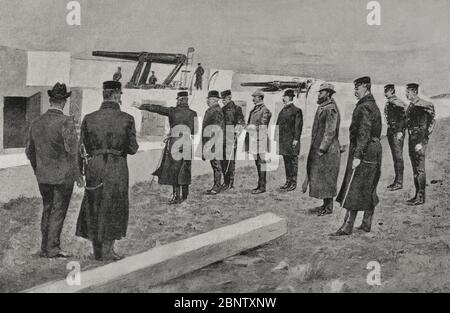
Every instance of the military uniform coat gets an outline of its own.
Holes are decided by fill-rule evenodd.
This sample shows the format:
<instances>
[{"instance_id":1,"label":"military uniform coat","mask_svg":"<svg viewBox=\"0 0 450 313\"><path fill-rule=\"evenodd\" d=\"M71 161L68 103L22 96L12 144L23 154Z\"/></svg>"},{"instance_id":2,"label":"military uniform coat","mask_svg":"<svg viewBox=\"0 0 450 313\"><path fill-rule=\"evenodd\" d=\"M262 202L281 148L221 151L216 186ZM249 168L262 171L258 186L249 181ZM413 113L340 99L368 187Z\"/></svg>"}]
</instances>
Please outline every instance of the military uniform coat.
<instances>
[{"instance_id":1,"label":"military uniform coat","mask_svg":"<svg viewBox=\"0 0 450 313\"><path fill-rule=\"evenodd\" d=\"M228 135L227 131L228 129L227 127L233 126L234 131L236 125L240 125L245 126L245 121L241 106L236 105L232 100L231 102L221 108L224 116L225 131L224 134L224 150L226 158L230 157L228 152L227 154L225 148L231 149L235 143L235 133L233 130L233 135Z\"/></svg>"},{"instance_id":2,"label":"military uniform coat","mask_svg":"<svg viewBox=\"0 0 450 313\"><path fill-rule=\"evenodd\" d=\"M277 128L277 134L274 139L278 142L278 154L281 155L298 156L300 152L300 140L302 132L303 122L303 117L302 110L294 105L293 103L289 103L283 107L278 116L276 124ZM298 141L295 147L293 147L293 140Z\"/></svg>"},{"instance_id":3,"label":"military uniform coat","mask_svg":"<svg viewBox=\"0 0 450 313\"><path fill-rule=\"evenodd\" d=\"M213 106L208 108L205 113L203 120L202 129L202 158L205 160L213 160L211 159L221 160L223 157L223 137L225 126L225 121L223 112L219 104ZM214 158L210 155L206 155L205 152L212 153L220 152L217 149L221 150L220 157ZM209 146L214 142L215 144L210 148L205 149L205 147L210 140L213 140L207 145ZM206 128L211 127L210 134L205 133ZM221 133L218 133L219 129Z\"/></svg>"},{"instance_id":4,"label":"military uniform coat","mask_svg":"<svg viewBox=\"0 0 450 313\"><path fill-rule=\"evenodd\" d=\"M340 166L340 145L339 140L340 118L340 114L335 100L331 98L327 102L320 104L316 112L312 128L310 149L307 161L307 173L310 184L310 196L316 198L321 199L332 198L336 196L337 190L337 182ZM323 155L319 156L320 151Z\"/></svg>"},{"instance_id":5,"label":"military uniform coat","mask_svg":"<svg viewBox=\"0 0 450 313\"><path fill-rule=\"evenodd\" d=\"M262 103L255 106L250 112L247 127L254 127L256 131L254 132L255 138L250 138L250 134L248 130L245 138L245 151L255 155L259 154L263 154L269 151L270 147L269 130L268 126L272 115L269 109ZM261 132L261 126L266 126L266 132ZM250 144L250 139L257 141ZM268 144L261 144L265 140Z\"/></svg>"},{"instance_id":6,"label":"military uniform coat","mask_svg":"<svg viewBox=\"0 0 450 313\"><path fill-rule=\"evenodd\" d=\"M377 187L381 173L382 149L380 141L382 126L381 113L372 94L369 94L358 101L353 112L350 128L350 142L348 160L345 174L341 189L337 198L337 201L342 204L345 209L355 211L373 211L379 200L377 193ZM354 159L361 159L361 164L356 168L352 183L350 184L352 173L352 164ZM344 200L348 188L348 197Z\"/></svg>"},{"instance_id":7,"label":"military uniform coat","mask_svg":"<svg viewBox=\"0 0 450 313\"><path fill-rule=\"evenodd\" d=\"M191 184L192 145L192 139L186 137L182 139L179 134L173 134L167 141L164 149L160 167L152 174L158 177L158 183L162 185L187 185ZM140 109L166 116L169 118L169 122L171 133L178 126L186 127L186 132L188 132L193 136L196 130L197 117L197 113L190 109L188 105L178 105L175 107L166 107L158 105L148 104L143 104ZM183 140L185 148L189 149L191 158L187 159L183 158L179 159L174 159L171 152L174 145L179 140ZM183 153L183 148L182 146L178 152Z\"/></svg>"},{"instance_id":8,"label":"military uniform coat","mask_svg":"<svg viewBox=\"0 0 450 313\"><path fill-rule=\"evenodd\" d=\"M388 99L384 110L388 126L388 135L395 134L399 132L403 132L406 128L406 111L407 107L405 103L396 96L394 95Z\"/></svg>"},{"instance_id":9,"label":"military uniform coat","mask_svg":"<svg viewBox=\"0 0 450 313\"><path fill-rule=\"evenodd\" d=\"M102 184L102 186L93 190L86 189L82 203L77 225L76 235L94 241L105 241L118 240L126 236L129 212L129 174L127 162L127 155L132 155L136 153L139 147L137 142L134 118L130 115L121 111L118 103L105 101L99 110L85 116L81 126L80 144L84 144L88 154L92 157L85 171L87 188L94 188Z\"/></svg>"}]
</instances>

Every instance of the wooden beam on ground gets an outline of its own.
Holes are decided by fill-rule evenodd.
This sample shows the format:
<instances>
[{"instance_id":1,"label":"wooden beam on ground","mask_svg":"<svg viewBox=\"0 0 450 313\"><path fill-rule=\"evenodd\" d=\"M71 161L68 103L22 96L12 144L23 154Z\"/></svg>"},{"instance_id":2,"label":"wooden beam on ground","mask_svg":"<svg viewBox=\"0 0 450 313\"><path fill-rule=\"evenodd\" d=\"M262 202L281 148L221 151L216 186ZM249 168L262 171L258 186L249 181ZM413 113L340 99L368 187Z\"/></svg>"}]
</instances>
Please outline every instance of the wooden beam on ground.
<instances>
[{"instance_id":1,"label":"wooden beam on ground","mask_svg":"<svg viewBox=\"0 0 450 313\"><path fill-rule=\"evenodd\" d=\"M58 293L81 292L120 292L125 287L127 291L140 290L154 286L237 254L249 249L254 248L280 237L287 232L287 221L271 213L267 213L241 222L186 239L154 248L141 254L131 256L119 261L81 273L81 286L69 286L65 280L51 282L23 291L33 293Z\"/></svg>"}]
</instances>

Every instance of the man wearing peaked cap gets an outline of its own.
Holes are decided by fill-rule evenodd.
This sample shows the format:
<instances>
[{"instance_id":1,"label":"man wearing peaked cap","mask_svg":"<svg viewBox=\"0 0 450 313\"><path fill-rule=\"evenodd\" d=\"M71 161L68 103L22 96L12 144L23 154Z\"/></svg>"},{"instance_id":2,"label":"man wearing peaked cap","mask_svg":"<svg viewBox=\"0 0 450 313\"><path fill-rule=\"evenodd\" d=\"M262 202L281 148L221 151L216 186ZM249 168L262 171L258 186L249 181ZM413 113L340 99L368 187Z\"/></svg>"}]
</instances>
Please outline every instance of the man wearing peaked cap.
<instances>
[{"instance_id":1,"label":"man wearing peaked cap","mask_svg":"<svg viewBox=\"0 0 450 313\"><path fill-rule=\"evenodd\" d=\"M85 148L80 150L80 166L86 177L86 186L77 224L76 235L91 241L93 245L94 257L98 260L106 260L113 261L123 258L114 251L115 241L124 238L127 233L129 210L129 174L127 162L127 155L133 155L137 152L139 147L136 138L135 122L133 116L121 111L121 82L107 81L103 83L103 102L98 110L85 116L81 125L80 146Z\"/></svg>"},{"instance_id":2,"label":"man wearing peaked cap","mask_svg":"<svg viewBox=\"0 0 450 313\"><path fill-rule=\"evenodd\" d=\"M223 104L222 110L224 118L225 127L224 138L224 157L222 161L222 169L224 177L224 183L222 186L222 190L234 189L235 160L237 149L237 139L245 126L245 121L241 106L236 105L232 99L232 95L231 90L226 90L221 92L221 96Z\"/></svg>"},{"instance_id":3,"label":"man wearing peaked cap","mask_svg":"<svg viewBox=\"0 0 450 313\"><path fill-rule=\"evenodd\" d=\"M257 90L252 94L254 107L250 112L246 129L247 131L245 139L245 151L249 153L253 154L258 174L258 186L252 190L252 195L260 194L266 192L266 163L267 165L266 155L269 150L270 143L269 138L268 127L272 114L268 108L264 105L264 94L261 90Z\"/></svg>"},{"instance_id":4,"label":"man wearing peaked cap","mask_svg":"<svg viewBox=\"0 0 450 313\"><path fill-rule=\"evenodd\" d=\"M56 83L52 89L48 90L50 109L45 113L32 122L26 142L26 154L34 171L43 201L43 209L41 225L42 240L40 257L52 258L57 257L67 257L70 255L60 249L60 237L73 190L74 182L81 188L84 183L77 164L78 140L74 121L72 117L66 116L63 112L67 99L71 96L71 92L67 92L66 84Z\"/></svg>"},{"instance_id":5,"label":"man wearing peaked cap","mask_svg":"<svg viewBox=\"0 0 450 313\"><path fill-rule=\"evenodd\" d=\"M293 191L297 188L298 165L298 156L300 152L300 140L302 132L303 122L303 115L302 110L294 105L295 92L291 89L286 89L282 98L284 105L278 116L276 124L278 136L275 136L275 139L278 143L278 154L284 157L283 158L285 168L286 182L280 189L286 191Z\"/></svg>"},{"instance_id":6,"label":"man wearing peaked cap","mask_svg":"<svg viewBox=\"0 0 450 313\"><path fill-rule=\"evenodd\" d=\"M223 157L223 136L225 125L224 115L219 104L220 97L219 92L215 90L212 90L208 92L207 102L208 108L205 113L203 120L202 131L202 160L209 160L213 171L213 175L214 183L212 188L206 192L207 194L214 195L218 194L221 190L222 163Z\"/></svg>"},{"instance_id":7,"label":"man wearing peaked cap","mask_svg":"<svg viewBox=\"0 0 450 313\"><path fill-rule=\"evenodd\" d=\"M170 126L170 134L167 135L160 165L153 174L158 177L158 183L161 185L167 185L172 186L172 197L167 204L175 205L187 200L189 193L189 186L191 182L192 148L192 136L197 133L198 122L197 119L197 113L189 108L188 95L188 91L181 91L177 93L177 103L175 107L169 107L153 104L135 104L136 108L168 117ZM183 157L179 158L172 155L173 145L182 146ZM189 157L185 157L184 154L189 154ZM180 130L185 133L180 135Z\"/></svg>"},{"instance_id":8,"label":"man wearing peaked cap","mask_svg":"<svg viewBox=\"0 0 450 313\"><path fill-rule=\"evenodd\" d=\"M416 191L415 196L407 201L407 204L413 206L425 204L426 175L425 166L427 144L435 124L435 112L434 105L430 102L421 99L418 95L419 85L416 83L407 84L406 96L410 103L406 113L407 119L407 127L409 134L409 142L408 142L410 158L413 170L414 179L414 183Z\"/></svg>"},{"instance_id":9,"label":"man wearing peaked cap","mask_svg":"<svg viewBox=\"0 0 450 313\"><path fill-rule=\"evenodd\" d=\"M340 145L339 140L340 118L340 113L337 105L333 97L335 90L334 85L327 83L323 83L320 87L317 101L318 107L314 119L311 136L311 142L307 162L307 175L302 190L305 193L309 184L310 196L324 201L321 206L309 210L309 212L321 216L327 215L333 213L333 199L336 195L337 191L337 182L340 166Z\"/></svg>"},{"instance_id":10,"label":"man wearing peaked cap","mask_svg":"<svg viewBox=\"0 0 450 313\"><path fill-rule=\"evenodd\" d=\"M393 84L389 84L384 87L385 96L387 100L384 111L386 119L388 125L387 136L393 159L395 176L394 182L386 188L392 191L403 189L403 174L404 170L403 149L406 126L406 111L407 107L405 103L396 96L395 91L395 87Z\"/></svg>"},{"instance_id":11,"label":"man wearing peaked cap","mask_svg":"<svg viewBox=\"0 0 450 313\"><path fill-rule=\"evenodd\" d=\"M348 160L344 178L341 189L338 195L337 200L347 211L343 224L338 231L329 235L336 236L342 236L352 234L354 224L358 211L364 211L363 221L359 229L370 233L375 208L379 201L377 194L377 187L381 173L382 149L380 141L382 126L381 113L371 92L371 82L370 77L363 77L355 80L355 96L358 100L352 115L352 119L349 131L350 142Z\"/></svg>"}]
</instances>

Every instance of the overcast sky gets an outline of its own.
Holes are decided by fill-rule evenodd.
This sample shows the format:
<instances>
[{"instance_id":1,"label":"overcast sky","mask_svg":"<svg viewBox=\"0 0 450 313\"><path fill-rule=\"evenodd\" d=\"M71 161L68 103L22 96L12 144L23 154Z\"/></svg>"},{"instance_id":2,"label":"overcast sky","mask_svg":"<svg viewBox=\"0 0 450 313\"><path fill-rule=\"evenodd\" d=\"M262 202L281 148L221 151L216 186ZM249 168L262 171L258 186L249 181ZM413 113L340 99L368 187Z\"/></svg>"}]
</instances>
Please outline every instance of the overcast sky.
<instances>
[{"instance_id":1,"label":"overcast sky","mask_svg":"<svg viewBox=\"0 0 450 313\"><path fill-rule=\"evenodd\" d=\"M375 82L383 84L390 82L401 84L413 81L420 82L430 94L450 92L450 0L381 0L381 26L367 26L367 0L119 0L81 0L81 26L67 26L66 21L66 0L0 0L0 44L32 50L58 50L69 51L80 57L88 56L92 50L139 51L184 53L190 45L196 48L196 61L201 61L208 67L233 69L240 72L271 73L318 77L326 80L349 81L363 75L370 75Z\"/></svg>"}]
</instances>

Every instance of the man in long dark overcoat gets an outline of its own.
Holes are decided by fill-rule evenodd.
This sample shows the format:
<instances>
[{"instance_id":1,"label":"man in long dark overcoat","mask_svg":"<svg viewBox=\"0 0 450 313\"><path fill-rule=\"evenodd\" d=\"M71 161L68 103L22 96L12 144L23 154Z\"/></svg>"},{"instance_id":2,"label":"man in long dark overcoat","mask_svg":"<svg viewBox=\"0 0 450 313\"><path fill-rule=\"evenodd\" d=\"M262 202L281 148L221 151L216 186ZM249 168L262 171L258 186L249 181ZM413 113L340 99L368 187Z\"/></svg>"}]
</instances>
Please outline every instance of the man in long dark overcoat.
<instances>
[{"instance_id":1,"label":"man in long dark overcoat","mask_svg":"<svg viewBox=\"0 0 450 313\"><path fill-rule=\"evenodd\" d=\"M264 105L264 94L262 90L257 90L252 94L254 107L250 112L246 129L247 131L245 139L245 151L253 155L257 169L258 175L258 186L252 190L252 194L256 195L266 192L267 154L270 148L269 134L269 130L268 128L272 114L268 108Z\"/></svg>"},{"instance_id":2,"label":"man in long dark overcoat","mask_svg":"<svg viewBox=\"0 0 450 313\"><path fill-rule=\"evenodd\" d=\"M205 72L204 68L201 65L201 63L198 63L198 66L194 73L196 78L195 82L195 86L197 90L202 90L203 82L203 76Z\"/></svg>"},{"instance_id":3,"label":"man in long dark overcoat","mask_svg":"<svg viewBox=\"0 0 450 313\"><path fill-rule=\"evenodd\" d=\"M207 103L208 107L204 115L202 129L202 160L209 160L213 170L214 186L206 192L211 195L217 195L221 190L222 163L223 159L223 141L225 125L225 121L223 112L218 102L220 98L219 92L215 90L208 91Z\"/></svg>"},{"instance_id":4,"label":"man in long dark overcoat","mask_svg":"<svg viewBox=\"0 0 450 313\"><path fill-rule=\"evenodd\" d=\"M60 257L69 257L68 253L60 249L60 236L71 198L75 180L80 188L83 184L82 176L77 164L78 140L73 117L64 115L63 110L71 92L67 92L66 85L58 83L52 89L48 91L50 106L49 110L32 122L27 139L26 153L36 176L43 201L43 210L41 222L42 239L40 256L49 258Z\"/></svg>"},{"instance_id":5,"label":"man in long dark overcoat","mask_svg":"<svg viewBox=\"0 0 450 313\"><path fill-rule=\"evenodd\" d=\"M276 124L278 136L274 136L278 143L278 154L284 157L283 158L285 168L286 182L280 189L287 191L291 191L295 190L297 186L298 166L298 156L300 152L300 140L302 132L303 122L303 114L301 109L295 106L293 102L295 95L294 90L289 89L284 92L283 99L284 106L278 116Z\"/></svg>"},{"instance_id":6,"label":"man in long dark overcoat","mask_svg":"<svg viewBox=\"0 0 450 313\"><path fill-rule=\"evenodd\" d=\"M363 77L354 81L355 87L355 95L359 101L357 103L352 115L352 119L349 131L350 135L350 142L348 160L344 179L337 200L347 211L344 222L340 229L331 235L336 236L351 235L353 227L358 211L364 211L363 221L359 229L370 233L374 210L379 201L377 193L377 186L381 175L382 147L380 141L382 126L381 113L371 92L371 82L370 77Z\"/></svg>"},{"instance_id":7,"label":"man in long dark overcoat","mask_svg":"<svg viewBox=\"0 0 450 313\"><path fill-rule=\"evenodd\" d=\"M92 241L93 245L95 258L101 260L117 260L122 258L114 252L114 242L126 236L129 216L129 174L127 162L127 155L132 155L136 153L139 147L137 142L134 118L130 115L120 110L121 100L121 82L108 81L103 83L103 93L104 101L99 110L85 116L81 126L80 142L81 152L81 166L83 166L86 178L86 188L77 224L76 235Z\"/></svg>"},{"instance_id":8,"label":"man in long dark overcoat","mask_svg":"<svg viewBox=\"0 0 450 313\"><path fill-rule=\"evenodd\" d=\"M316 213L321 216L333 213L333 199L337 193L337 182L340 166L340 145L339 140L340 118L340 113L334 98L332 97L335 92L334 84L324 83L320 86L318 98L318 107L315 116L311 136L311 142L310 149L307 161L307 176L303 185L303 192L306 192L309 184L311 198L323 199L323 205L313 209L309 213Z\"/></svg>"},{"instance_id":9,"label":"man in long dark overcoat","mask_svg":"<svg viewBox=\"0 0 450 313\"><path fill-rule=\"evenodd\" d=\"M150 104L135 105L138 109L156 113L165 116L169 117L170 134L167 138L160 166L153 174L158 177L158 183L162 185L172 185L173 193L172 197L168 203L171 204L177 204L187 200L189 192L189 186L191 182L192 148L192 136L196 133L197 119L197 113L189 108L189 100L187 91L182 91L177 94L177 105L174 107L165 107L160 105Z\"/></svg>"}]
</instances>

